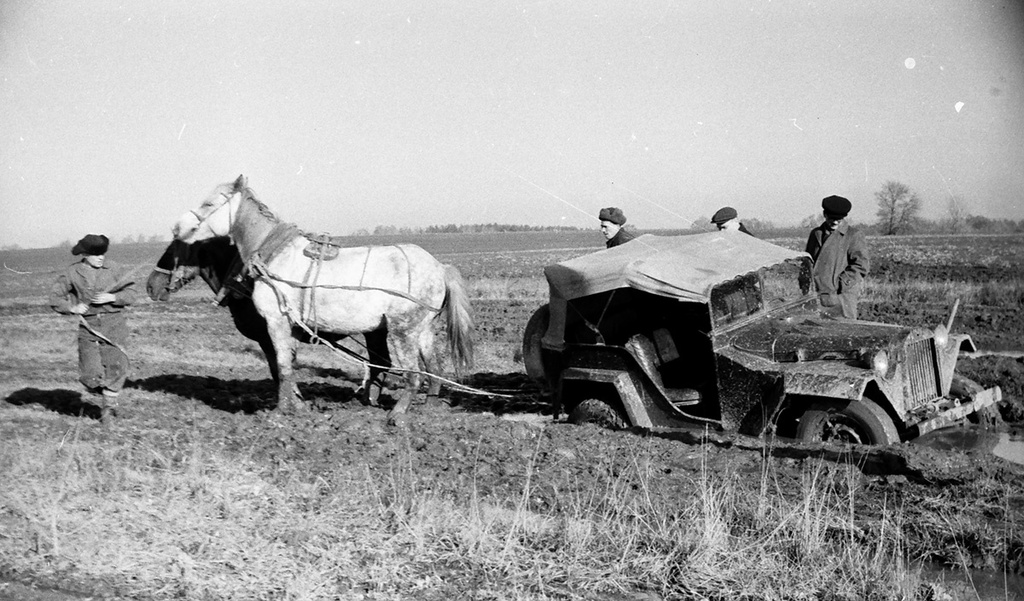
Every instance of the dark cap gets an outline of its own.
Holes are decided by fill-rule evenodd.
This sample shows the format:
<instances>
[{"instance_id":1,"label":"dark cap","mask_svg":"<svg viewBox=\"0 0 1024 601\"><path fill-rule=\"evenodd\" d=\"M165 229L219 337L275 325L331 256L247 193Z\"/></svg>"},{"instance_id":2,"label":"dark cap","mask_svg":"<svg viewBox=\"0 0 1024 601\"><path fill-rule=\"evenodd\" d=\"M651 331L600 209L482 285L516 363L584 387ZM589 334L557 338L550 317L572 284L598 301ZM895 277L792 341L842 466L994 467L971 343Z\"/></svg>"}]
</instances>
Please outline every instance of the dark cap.
<instances>
[{"instance_id":1,"label":"dark cap","mask_svg":"<svg viewBox=\"0 0 1024 601\"><path fill-rule=\"evenodd\" d=\"M105 255L109 246L109 239L104 235L88 234L76 243L72 250L72 255Z\"/></svg>"},{"instance_id":2,"label":"dark cap","mask_svg":"<svg viewBox=\"0 0 1024 601\"><path fill-rule=\"evenodd\" d=\"M840 196L833 195L822 199L822 208L827 215L837 217L846 217L852 208L851 202L847 199Z\"/></svg>"},{"instance_id":3,"label":"dark cap","mask_svg":"<svg viewBox=\"0 0 1024 601\"><path fill-rule=\"evenodd\" d=\"M711 218L711 222L715 224L721 224L737 217L737 211L731 207L723 207L716 212Z\"/></svg>"},{"instance_id":4,"label":"dark cap","mask_svg":"<svg viewBox=\"0 0 1024 601\"><path fill-rule=\"evenodd\" d=\"M599 215L599 220L611 222L621 226L626 223L626 218L621 209L614 207L608 207L600 210Z\"/></svg>"}]
</instances>

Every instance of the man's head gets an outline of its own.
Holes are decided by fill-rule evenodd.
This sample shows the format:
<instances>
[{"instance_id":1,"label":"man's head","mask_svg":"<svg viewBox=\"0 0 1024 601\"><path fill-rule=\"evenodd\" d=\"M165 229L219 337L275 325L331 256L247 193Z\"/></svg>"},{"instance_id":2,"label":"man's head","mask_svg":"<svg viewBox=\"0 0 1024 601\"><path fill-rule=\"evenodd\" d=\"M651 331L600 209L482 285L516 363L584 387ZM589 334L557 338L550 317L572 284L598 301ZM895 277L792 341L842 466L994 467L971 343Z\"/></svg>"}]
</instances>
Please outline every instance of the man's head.
<instances>
[{"instance_id":1,"label":"man's head","mask_svg":"<svg viewBox=\"0 0 1024 601\"><path fill-rule=\"evenodd\" d=\"M833 230L846 218L852 207L851 201L841 196L832 195L825 198L822 201L823 214L825 218L825 225L827 229Z\"/></svg>"},{"instance_id":2,"label":"man's head","mask_svg":"<svg viewBox=\"0 0 1024 601\"><path fill-rule=\"evenodd\" d=\"M81 255L86 262L95 267L101 267L107 251L109 247L109 239L104 235L88 234L76 243L72 250L72 255Z\"/></svg>"},{"instance_id":3,"label":"man's head","mask_svg":"<svg viewBox=\"0 0 1024 601\"><path fill-rule=\"evenodd\" d=\"M716 225L718 230L738 230L740 225L737 212L734 208L726 206L720 209L711 217L711 222Z\"/></svg>"},{"instance_id":4,"label":"man's head","mask_svg":"<svg viewBox=\"0 0 1024 601\"><path fill-rule=\"evenodd\" d=\"M599 214L600 226L601 232L608 241L614 238L621 228L626 222L626 218L621 209L614 207L608 207L600 210Z\"/></svg>"}]
</instances>

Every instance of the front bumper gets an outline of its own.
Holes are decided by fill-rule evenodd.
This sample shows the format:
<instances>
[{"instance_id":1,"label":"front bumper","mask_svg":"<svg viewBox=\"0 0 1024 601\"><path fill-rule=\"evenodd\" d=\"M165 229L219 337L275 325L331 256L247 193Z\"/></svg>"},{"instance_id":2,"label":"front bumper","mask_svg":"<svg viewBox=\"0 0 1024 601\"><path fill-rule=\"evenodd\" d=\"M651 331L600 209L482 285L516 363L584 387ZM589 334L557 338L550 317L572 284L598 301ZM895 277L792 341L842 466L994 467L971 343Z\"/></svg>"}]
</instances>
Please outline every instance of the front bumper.
<instances>
[{"instance_id":1,"label":"front bumper","mask_svg":"<svg viewBox=\"0 0 1024 601\"><path fill-rule=\"evenodd\" d=\"M969 401L963 402L953 399L945 401L939 403L937 414L914 425L913 429L917 430L917 437L935 430L953 425L969 415L977 412L1002 400L1001 388L997 386L991 388L982 390L973 395Z\"/></svg>"}]
</instances>

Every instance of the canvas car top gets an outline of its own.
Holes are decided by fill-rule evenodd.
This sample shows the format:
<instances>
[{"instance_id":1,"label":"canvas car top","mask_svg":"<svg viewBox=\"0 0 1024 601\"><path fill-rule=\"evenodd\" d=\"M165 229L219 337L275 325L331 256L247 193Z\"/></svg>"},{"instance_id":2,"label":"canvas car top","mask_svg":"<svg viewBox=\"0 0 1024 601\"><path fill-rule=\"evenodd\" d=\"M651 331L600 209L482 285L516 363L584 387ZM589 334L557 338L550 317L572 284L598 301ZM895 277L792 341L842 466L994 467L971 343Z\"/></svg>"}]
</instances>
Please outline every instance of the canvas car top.
<instances>
[{"instance_id":1,"label":"canvas car top","mask_svg":"<svg viewBox=\"0 0 1024 601\"><path fill-rule=\"evenodd\" d=\"M680 236L642 235L630 243L582 256L546 267L545 272L553 297L570 300L618 288L630 287L641 291L686 301L707 303L713 286L761 268L805 255L750 236L720 231Z\"/></svg>"},{"instance_id":2,"label":"canvas car top","mask_svg":"<svg viewBox=\"0 0 1024 601\"><path fill-rule=\"evenodd\" d=\"M561 348L567 301L620 288L631 288L655 295L691 302L708 303L714 286L751 272L789 260L807 256L804 252L793 251L748 235L727 231L677 236L642 235L629 243L585 255L545 267L545 274L549 284L551 321L542 343L547 348Z\"/></svg>"}]
</instances>

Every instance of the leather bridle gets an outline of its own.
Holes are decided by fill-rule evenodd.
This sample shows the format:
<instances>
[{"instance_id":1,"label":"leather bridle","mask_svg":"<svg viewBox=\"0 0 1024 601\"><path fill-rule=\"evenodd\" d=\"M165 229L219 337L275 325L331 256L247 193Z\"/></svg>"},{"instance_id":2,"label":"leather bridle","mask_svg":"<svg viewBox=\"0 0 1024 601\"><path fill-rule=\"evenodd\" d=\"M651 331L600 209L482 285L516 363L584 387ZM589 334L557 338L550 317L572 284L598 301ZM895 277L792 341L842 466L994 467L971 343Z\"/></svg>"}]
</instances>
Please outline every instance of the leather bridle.
<instances>
[{"instance_id":1,"label":"leather bridle","mask_svg":"<svg viewBox=\"0 0 1024 601\"><path fill-rule=\"evenodd\" d=\"M209 219L215 213L221 209L226 203L228 206L228 230L227 235L230 239L232 230L234 223L233 216L231 213L230 200L237 194L241 194L241 191L234 191L231 195L223 192L217 193L222 197L222 201L215 206L206 211L204 216L196 209L189 210L188 212L194 215L197 220L196 229Z\"/></svg>"}]
</instances>

